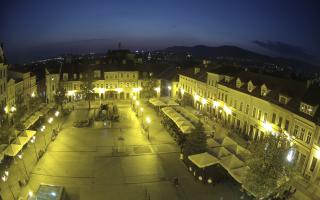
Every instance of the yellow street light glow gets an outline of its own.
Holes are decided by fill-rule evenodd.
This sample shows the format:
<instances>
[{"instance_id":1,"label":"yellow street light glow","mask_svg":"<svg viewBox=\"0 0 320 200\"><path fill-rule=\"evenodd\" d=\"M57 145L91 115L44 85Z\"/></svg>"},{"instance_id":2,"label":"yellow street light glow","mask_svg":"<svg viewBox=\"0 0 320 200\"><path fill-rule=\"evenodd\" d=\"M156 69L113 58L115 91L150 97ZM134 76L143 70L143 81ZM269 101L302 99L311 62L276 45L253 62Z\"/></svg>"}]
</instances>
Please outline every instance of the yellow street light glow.
<instances>
[{"instance_id":1,"label":"yellow street light glow","mask_svg":"<svg viewBox=\"0 0 320 200\"><path fill-rule=\"evenodd\" d=\"M200 97L196 94L194 94L194 97L195 101L199 100Z\"/></svg>"},{"instance_id":2,"label":"yellow street light glow","mask_svg":"<svg viewBox=\"0 0 320 200\"><path fill-rule=\"evenodd\" d=\"M8 113L9 112L7 106L4 108L5 113Z\"/></svg>"},{"instance_id":3,"label":"yellow street light glow","mask_svg":"<svg viewBox=\"0 0 320 200\"><path fill-rule=\"evenodd\" d=\"M180 90L180 91L183 96L185 92L185 91L182 87Z\"/></svg>"},{"instance_id":4,"label":"yellow street light glow","mask_svg":"<svg viewBox=\"0 0 320 200\"><path fill-rule=\"evenodd\" d=\"M134 91L132 92L138 92L142 90L142 88L140 87L136 88L131 89Z\"/></svg>"},{"instance_id":5,"label":"yellow street light glow","mask_svg":"<svg viewBox=\"0 0 320 200\"><path fill-rule=\"evenodd\" d=\"M160 91L160 87L158 87L154 89L158 94Z\"/></svg>"},{"instance_id":6,"label":"yellow street light glow","mask_svg":"<svg viewBox=\"0 0 320 200\"><path fill-rule=\"evenodd\" d=\"M18 154L18 158L21 159L22 159L22 154Z\"/></svg>"},{"instance_id":7,"label":"yellow street light glow","mask_svg":"<svg viewBox=\"0 0 320 200\"><path fill-rule=\"evenodd\" d=\"M320 159L320 150L318 149L315 154L315 156L319 161Z\"/></svg>"},{"instance_id":8,"label":"yellow street light glow","mask_svg":"<svg viewBox=\"0 0 320 200\"><path fill-rule=\"evenodd\" d=\"M232 113L231 109L226 106L225 104L223 108L226 113L227 115L228 113L228 115Z\"/></svg>"},{"instance_id":9,"label":"yellow street light glow","mask_svg":"<svg viewBox=\"0 0 320 200\"><path fill-rule=\"evenodd\" d=\"M267 122L263 122L262 124L263 128L270 132L272 132L273 129L271 124Z\"/></svg>"},{"instance_id":10,"label":"yellow street light glow","mask_svg":"<svg viewBox=\"0 0 320 200\"><path fill-rule=\"evenodd\" d=\"M7 170L4 172L6 176L9 176L9 171Z\"/></svg>"},{"instance_id":11,"label":"yellow street light glow","mask_svg":"<svg viewBox=\"0 0 320 200\"><path fill-rule=\"evenodd\" d=\"M220 106L220 103L217 101L213 101L213 107L216 108Z\"/></svg>"},{"instance_id":12,"label":"yellow street light glow","mask_svg":"<svg viewBox=\"0 0 320 200\"><path fill-rule=\"evenodd\" d=\"M288 162L291 162L293 160L294 156L294 150L292 149L290 149L287 155L287 157L286 157Z\"/></svg>"},{"instance_id":13,"label":"yellow street light glow","mask_svg":"<svg viewBox=\"0 0 320 200\"><path fill-rule=\"evenodd\" d=\"M33 192L31 191L29 191L28 194L29 197L32 197L33 196Z\"/></svg>"},{"instance_id":14,"label":"yellow street light glow","mask_svg":"<svg viewBox=\"0 0 320 200\"><path fill-rule=\"evenodd\" d=\"M53 118L51 116L48 120L48 123L51 124L53 120Z\"/></svg>"},{"instance_id":15,"label":"yellow street light glow","mask_svg":"<svg viewBox=\"0 0 320 200\"><path fill-rule=\"evenodd\" d=\"M203 105L207 103L207 101L204 97L201 101Z\"/></svg>"},{"instance_id":16,"label":"yellow street light glow","mask_svg":"<svg viewBox=\"0 0 320 200\"><path fill-rule=\"evenodd\" d=\"M138 98L135 96L133 96L132 99L135 100Z\"/></svg>"},{"instance_id":17,"label":"yellow street light glow","mask_svg":"<svg viewBox=\"0 0 320 200\"><path fill-rule=\"evenodd\" d=\"M35 97L35 93L33 92L32 91L31 97Z\"/></svg>"},{"instance_id":18,"label":"yellow street light glow","mask_svg":"<svg viewBox=\"0 0 320 200\"><path fill-rule=\"evenodd\" d=\"M136 101L136 105L139 106L140 104L140 102L138 101Z\"/></svg>"},{"instance_id":19,"label":"yellow street light glow","mask_svg":"<svg viewBox=\"0 0 320 200\"><path fill-rule=\"evenodd\" d=\"M121 88L116 88L115 90L119 93L120 93L124 90Z\"/></svg>"},{"instance_id":20,"label":"yellow street light glow","mask_svg":"<svg viewBox=\"0 0 320 200\"><path fill-rule=\"evenodd\" d=\"M58 117L60 113L59 111L56 111L55 114L56 117Z\"/></svg>"},{"instance_id":21,"label":"yellow street light glow","mask_svg":"<svg viewBox=\"0 0 320 200\"><path fill-rule=\"evenodd\" d=\"M168 89L171 90L173 88L170 86L168 86Z\"/></svg>"},{"instance_id":22,"label":"yellow street light glow","mask_svg":"<svg viewBox=\"0 0 320 200\"><path fill-rule=\"evenodd\" d=\"M149 125L151 122L151 118L150 117L146 117L146 121Z\"/></svg>"},{"instance_id":23,"label":"yellow street light glow","mask_svg":"<svg viewBox=\"0 0 320 200\"><path fill-rule=\"evenodd\" d=\"M142 113L144 110L144 108L141 107L140 110Z\"/></svg>"},{"instance_id":24,"label":"yellow street light glow","mask_svg":"<svg viewBox=\"0 0 320 200\"><path fill-rule=\"evenodd\" d=\"M6 182L8 178L7 176L2 176L1 178L3 182Z\"/></svg>"},{"instance_id":25,"label":"yellow street light glow","mask_svg":"<svg viewBox=\"0 0 320 200\"><path fill-rule=\"evenodd\" d=\"M104 88L98 88L98 93L101 94L105 93L106 89Z\"/></svg>"},{"instance_id":26,"label":"yellow street light glow","mask_svg":"<svg viewBox=\"0 0 320 200\"><path fill-rule=\"evenodd\" d=\"M16 110L16 109L13 105L11 108L11 112L15 112Z\"/></svg>"},{"instance_id":27,"label":"yellow street light glow","mask_svg":"<svg viewBox=\"0 0 320 200\"><path fill-rule=\"evenodd\" d=\"M71 90L67 92L67 95L70 96L74 96L75 95L75 91L73 90Z\"/></svg>"}]
</instances>

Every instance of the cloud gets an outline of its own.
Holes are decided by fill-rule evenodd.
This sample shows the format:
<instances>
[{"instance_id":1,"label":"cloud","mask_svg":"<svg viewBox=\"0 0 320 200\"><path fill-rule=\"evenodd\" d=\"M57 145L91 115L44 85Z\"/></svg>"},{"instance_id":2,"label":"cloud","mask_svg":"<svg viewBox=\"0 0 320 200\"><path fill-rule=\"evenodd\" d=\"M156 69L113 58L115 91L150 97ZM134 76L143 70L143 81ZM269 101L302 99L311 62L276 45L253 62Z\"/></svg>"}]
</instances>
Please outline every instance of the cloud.
<instances>
[{"instance_id":1,"label":"cloud","mask_svg":"<svg viewBox=\"0 0 320 200\"><path fill-rule=\"evenodd\" d=\"M263 42L265 41L254 40L253 43L263 48L273 52L287 56L292 57L298 58L306 60L312 60L316 59L316 57L308 53L307 52L304 48L298 46L285 43L278 41L269 41Z\"/></svg>"}]
</instances>

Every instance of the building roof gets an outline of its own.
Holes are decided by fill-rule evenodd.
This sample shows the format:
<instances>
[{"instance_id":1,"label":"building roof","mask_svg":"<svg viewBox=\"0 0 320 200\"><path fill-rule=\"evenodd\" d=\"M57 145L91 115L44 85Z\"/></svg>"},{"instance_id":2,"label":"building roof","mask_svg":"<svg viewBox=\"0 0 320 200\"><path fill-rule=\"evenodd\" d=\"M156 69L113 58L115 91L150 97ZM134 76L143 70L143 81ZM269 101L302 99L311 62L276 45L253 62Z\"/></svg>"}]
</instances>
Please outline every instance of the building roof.
<instances>
[{"instance_id":1,"label":"building roof","mask_svg":"<svg viewBox=\"0 0 320 200\"><path fill-rule=\"evenodd\" d=\"M304 113L300 111L300 103L303 102L314 106L320 104L320 87L316 85L309 87L308 88L306 82L289 79L279 78L268 75L257 73L243 71L239 73L229 82L224 79L219 82L221 84L231 88L256 97L270 102L293 112L303 117L312 121L317 121L320 116L320 112L319 108L313 117ZM289 98L288 104L279 103L279 95L283 95ZM261 96L261 86L265 84L269 92L266 96ZM255 87L253 91L249 92L248 89L248 84L250 80ZM240 88L236 88L236 82L238 78L240 79L243 84Z\"/></svg>"}]
</instances>

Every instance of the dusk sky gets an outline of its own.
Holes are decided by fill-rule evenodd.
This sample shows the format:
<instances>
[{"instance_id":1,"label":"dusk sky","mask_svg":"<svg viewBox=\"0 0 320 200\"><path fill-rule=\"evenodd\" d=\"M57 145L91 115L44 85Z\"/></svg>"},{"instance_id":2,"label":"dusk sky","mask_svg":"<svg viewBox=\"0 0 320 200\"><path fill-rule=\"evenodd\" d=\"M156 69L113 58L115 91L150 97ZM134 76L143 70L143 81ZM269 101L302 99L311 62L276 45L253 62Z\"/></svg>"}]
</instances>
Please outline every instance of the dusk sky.
<instances>
[{"instance_id":1,"label":"dusk sky","mask_svg":"<svg viewBox=\"0 0 320 200\"><path fill-rule=\"evenodd\" d=\"M172 0L124 1L91 0L85 1L78 0L50 1L20 0L22 1L2 1L0 11L0 41L4 41L6 54L10 63L29 61L33 59L53 56L64 53L74 53L105 52L109 49L115 49L120 41L124 47L132 50L139 49L153 50L178 45L185 45L190 46L199 44L212 46L227 45L234 45L261 53L276 56L280 55L312 60L313 63L320 60L320 1L314 0L225 0L218 1L210 0L176 1Z\"/></svg>"}]
</instances>

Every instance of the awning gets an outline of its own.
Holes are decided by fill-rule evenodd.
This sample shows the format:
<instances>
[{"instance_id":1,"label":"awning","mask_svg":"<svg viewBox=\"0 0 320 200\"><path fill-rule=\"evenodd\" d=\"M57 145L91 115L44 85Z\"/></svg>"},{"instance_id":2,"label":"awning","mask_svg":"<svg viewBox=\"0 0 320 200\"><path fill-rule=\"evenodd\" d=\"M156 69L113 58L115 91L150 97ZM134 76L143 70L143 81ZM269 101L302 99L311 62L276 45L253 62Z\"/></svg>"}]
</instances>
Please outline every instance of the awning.
<instances>
[{"instance_id":1,"label":"awning","mask_svg":"<svg viewBox=\"0 0 320 200\"><path fill-rule=\"evenodd\" d=\"M220 162L223 167L229 171L233 169L239 168L244 166L244 162L243 162L240 160L234 155L229 155L231 156L228 156L221 158Z\"/></svg>"},{"instance_id":2,"label":"awning","mask_svg":"<svg viewBox=\"0 0 320 200\"><path fill-rule=\"evenodd\" d=\"M5 155L13 157L17 155L20 150L21 150L23 146L21 145L15 144L11 144L5 149L4 153Z\"/></svg>"},{"instance_id":3,"label":"awning","mask_svg":"<svg viewBox=\"0 0 320 200\"><path fill-rule=\"evenodd\" d=\"M251 153L246 149L236 144L232 145L229 145L224 147L229 151L234 154L243 161L244 161L249 157Z\"/></svg>"},{"instance_id":4,"label":"awning","mask_svg":"<svg viewBox=\"0 0 320 200\"><path fill-rule=\"evenodd\" d=\"M215 157L206 152L205 153L197 154L188 156L188 159L198 167L200 168L204 168L215 164L218 163L218 159Z\"/></svg>"},{"instance_id":5,"label":"awning","mask_svg":"<svg viewBox=\"0 0 320 200\"><path fill-rule=\"evenodd\" d=\"M14 143L20 145L24 146L29 140L28 137L20 136L18 137L17 138Z\"/></svg>"},{"instance_id":6,"label":"awning","mask_svg":"<svg viewBox=\"0 0 320 200\"><path fill-rule=\"evenodd\" d=\"M249 167L245 166L243 167L242 167L235 169L229 170L229 174L239 183L243 183L245 181L247 174L249 171Z\"/></svg>"},{"instance_id":7,"label":"awning","mask_svg":"<svg viewBox=\"0 0 320 200\"><path fill-rule=\"evenodd\" d=\"M22 135L28 138L28 142L30 139L31 138L36 134L36 131L30 130L25 130Z\"/></svg>"},{"instance_id":8,"label":"awning","mask_svg":"<svg viewBox=\"0 0 320 200\"><path fill-rule=\"evenodd\" d=\"M159 100L154 98L150 98L152 99L149 99L149 101L152 105L157 106L166 106L166 104Z\"/></svg>"},{"instance_id":9,"label":"awning","mask_svg":"<svg viewBox=\"0 0 320 200\"><path fill-rule=\"evenodd\" d=\"M209 150L212 154L218 158L226 157L227 156L231 155L231 154L228 150L223 147L216 147L214 148L210 148Z\"/></svg>"}]
</instances>

